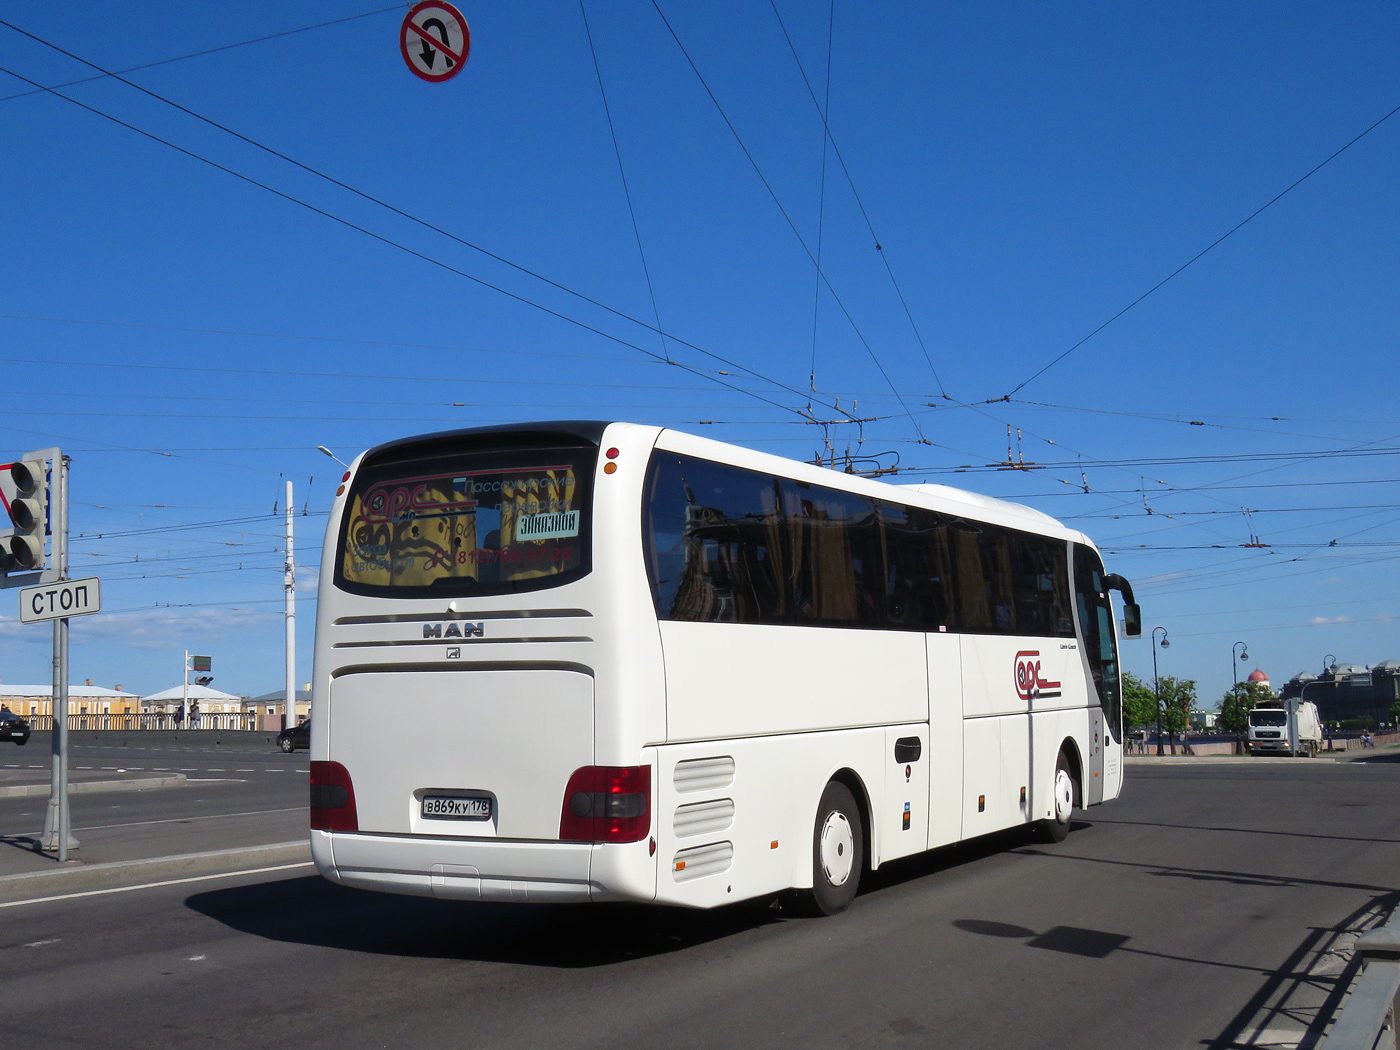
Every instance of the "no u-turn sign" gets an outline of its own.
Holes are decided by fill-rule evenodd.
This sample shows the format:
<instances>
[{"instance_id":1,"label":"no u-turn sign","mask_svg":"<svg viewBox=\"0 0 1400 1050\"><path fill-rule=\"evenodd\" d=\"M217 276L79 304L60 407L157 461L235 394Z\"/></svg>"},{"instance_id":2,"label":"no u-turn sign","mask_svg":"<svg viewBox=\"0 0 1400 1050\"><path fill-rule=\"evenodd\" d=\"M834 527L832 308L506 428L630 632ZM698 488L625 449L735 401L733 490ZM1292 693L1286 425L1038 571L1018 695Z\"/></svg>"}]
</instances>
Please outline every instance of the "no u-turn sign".
<instances>
[{"instance_id":1,"label":"no u-turn sign","mask_svg":"<svg viewBox=\"0 0 1400 1050\"><path fill-rule=\"evenodd\" d=\"M401 52L408 67L421 79L431 82L443 82L457 75L466 61L470 48L470 33L465 18L453 5L442 0L423 0L411 8L401 27Z\"/></svg>"}]
</instances>

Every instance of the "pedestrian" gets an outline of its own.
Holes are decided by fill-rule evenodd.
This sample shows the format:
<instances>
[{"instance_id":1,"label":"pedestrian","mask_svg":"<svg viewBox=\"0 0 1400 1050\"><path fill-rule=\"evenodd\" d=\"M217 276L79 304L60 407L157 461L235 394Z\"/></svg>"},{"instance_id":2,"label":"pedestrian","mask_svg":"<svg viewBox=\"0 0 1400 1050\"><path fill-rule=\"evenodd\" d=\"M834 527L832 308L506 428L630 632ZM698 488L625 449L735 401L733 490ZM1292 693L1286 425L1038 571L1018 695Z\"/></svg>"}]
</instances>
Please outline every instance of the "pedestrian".
<instances>
[{"instance_id":1,"label":"pedestrian","mask_svg":"<svg viewBox=\"0 0 1400 1050\"><path fill-rule=\"evenodd\" d=\"M199 721L200 713L197 701L192 701L190 705L190 728L195 729L199 729Z\"/></svg>"},{"instance_id":2,"label":"pedestrian","mask_svg":"<svg viewBox=\"0 0 1400 1050\"><path fill-rule=\"evenodd\" d=\"M7 704L0 703L0 716L12 714Z\"/></svg>"},{"instance_id":3,"label":"pedestrian","mask_svg":"<svg viewBox=\"0 0 1400 1050\"><path fill-rule=\"evenodd\" d=\"M185 719L185 707L183 703L177 708L175 716L175 728L178 729L182 727Z\"/></svg>"}]
</instances>

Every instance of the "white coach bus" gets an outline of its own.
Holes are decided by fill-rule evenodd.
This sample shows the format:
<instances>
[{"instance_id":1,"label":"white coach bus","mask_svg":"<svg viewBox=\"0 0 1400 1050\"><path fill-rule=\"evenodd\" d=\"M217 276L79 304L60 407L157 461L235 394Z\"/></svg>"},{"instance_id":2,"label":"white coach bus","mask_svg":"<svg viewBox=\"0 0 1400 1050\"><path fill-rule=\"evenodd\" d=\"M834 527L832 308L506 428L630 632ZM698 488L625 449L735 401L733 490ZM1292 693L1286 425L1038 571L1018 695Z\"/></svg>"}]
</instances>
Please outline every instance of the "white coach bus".
<instances>
[{"instance_id":1,"label":"white coach bus","mask_svg":"<svg viewBox=\"0 0 1400 1050\"><path fill-rule=\"evenodd\" d=\"M319 592L311 738L311 846L318 870L337 884L441 898L514 901L641 901L703 908L789 891L809 910L831 914L851 903L863 872L900 857L1023 824L1056 841L1067 833L1073 808L1116 798L1123 782L1121 688L1110 588L1124 592L1126 632L1137 634L1139 616L1126 580L1106 573L1091 541L1036 510L938 485L888 485L662 428L624 423L564 422L489 427L408 438L366 451L344 476L328 524Z\"/></svg>"}]
</instances>

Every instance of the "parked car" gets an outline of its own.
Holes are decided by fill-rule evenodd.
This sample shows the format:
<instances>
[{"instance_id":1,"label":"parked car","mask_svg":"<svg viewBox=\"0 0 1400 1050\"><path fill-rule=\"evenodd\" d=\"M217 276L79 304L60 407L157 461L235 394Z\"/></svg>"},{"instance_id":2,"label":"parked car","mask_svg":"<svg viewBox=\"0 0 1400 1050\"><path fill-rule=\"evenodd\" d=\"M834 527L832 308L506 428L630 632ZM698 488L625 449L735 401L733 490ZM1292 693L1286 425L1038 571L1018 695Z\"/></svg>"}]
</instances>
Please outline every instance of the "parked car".
<instances>
[{"instance_id":1,"label":"parked car","mask_svg":"<svg viewBox=\"0 0 1400 1050\"><path fill-rule=\"evenodd\" d=\"M27 743L31 733L31 728L29 722L10 712L1 712L0 717L0 740L9 740L21 746Z\"/></svg>"},{"instance_id":2,"label":"parked car","mask_svg":"<svg viewBox=\"0 0 1400 1050\"><path fill-rule=\"evenodd\" d=\"M277 745L282 752L291 753L298 749L309 750L311 724L309 719L294 727L285 729L278 733L276 740Z\"/></svg>"}]
</instances>

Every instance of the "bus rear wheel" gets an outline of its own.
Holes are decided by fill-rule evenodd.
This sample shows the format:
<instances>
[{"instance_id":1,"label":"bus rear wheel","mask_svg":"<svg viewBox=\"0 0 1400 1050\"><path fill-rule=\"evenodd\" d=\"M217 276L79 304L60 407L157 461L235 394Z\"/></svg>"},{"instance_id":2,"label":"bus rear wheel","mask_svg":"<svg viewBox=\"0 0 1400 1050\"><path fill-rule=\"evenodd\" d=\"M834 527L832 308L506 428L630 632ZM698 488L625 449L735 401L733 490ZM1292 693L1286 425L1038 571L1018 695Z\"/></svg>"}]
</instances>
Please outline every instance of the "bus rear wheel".
<instances>
[{"instance_id":1,"label":"bus rear wheel","mask_svg":"<svg viewBox=\"0 0 1400 1050\"><path fill-rule=\"evenodd\" d=\"M1052 796L1054 807L1054 817L1039 821L1036 829L1040 840L1050 842L1061 842L1068 836L1075 798L1078 791L1070 761L1062 750L1057 759L1055 776L1052 788Z\"/></svg>"},{"instance_id":2,"label":"bus rear wheel","mask_svg":"<svg viewBox=\"0 0 1400 1050\"><path fill-rule=\"evenodd\" d=\"M818 807L813 838L813 887L799 899L799 910L811 915L833 915L846 909L855 898L864 865L864 833L860 809L849 789L839 782L834 781L827 784Z\"/></svg>"}]
</instances>

